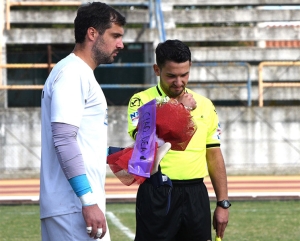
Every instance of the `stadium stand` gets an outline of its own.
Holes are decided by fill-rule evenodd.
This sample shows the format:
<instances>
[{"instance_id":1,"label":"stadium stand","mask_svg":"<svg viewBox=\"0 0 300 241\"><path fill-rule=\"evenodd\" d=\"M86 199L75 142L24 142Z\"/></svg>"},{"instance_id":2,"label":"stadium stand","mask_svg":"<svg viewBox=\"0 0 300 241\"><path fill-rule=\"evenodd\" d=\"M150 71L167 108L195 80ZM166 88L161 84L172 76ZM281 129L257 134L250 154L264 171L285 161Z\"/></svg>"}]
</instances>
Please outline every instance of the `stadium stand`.
<instances>
[{"instance_id":1,"label":"stadium stand","mask_svg":"<svg viewBox=\"0 0 300 241\"><path fill-rule=\"evenodd\" d=\"M123 146L131 144L126 132L126 107L129 98L133 93L156 83L157 79L151 67L154 62L154 49L158 42L168 39L180 39L190 46L193 59L189 87L212 100L216 106L221 122L224 154L229 175L269 175L300 174L299 146L300 126L299 96L300 56L299 40L300 0L192 0L188 1L174 0L107 0L106 3L114 6L126 16L128 22L124 37L125 49L113 64L101 66L95 70L95 74L107 98L109 109L109 144ZM39 173L40 157L40 92L47 76L53 65L72 50L74 43L72 24L78 5L90 2L86 0L76 1L61 0L50 1L24 0L5 0L0 2L0 169L0 179L37 177ZM280 84L272 87L272 83Z\"/></svg>"}]
</instances>

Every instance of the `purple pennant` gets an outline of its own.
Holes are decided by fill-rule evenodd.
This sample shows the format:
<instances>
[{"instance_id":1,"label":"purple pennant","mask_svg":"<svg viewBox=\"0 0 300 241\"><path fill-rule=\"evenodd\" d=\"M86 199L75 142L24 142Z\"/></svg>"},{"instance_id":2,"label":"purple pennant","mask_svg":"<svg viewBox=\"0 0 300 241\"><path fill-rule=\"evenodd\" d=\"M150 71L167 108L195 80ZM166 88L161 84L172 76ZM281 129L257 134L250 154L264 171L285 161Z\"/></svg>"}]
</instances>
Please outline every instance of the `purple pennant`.
<instances>
[{"instance_id":1,"label":"purple pennant","mask_svg":"<svg viewBox=\"0 0 300 241\"><path fill-rule=\"evenodd\" d=\"M135 143L133 152L128 164L128 172L132 174L140 176L149 178L154 160L155 156L156 140L156 101L154 98L153 100L140 107L138 110L139 118L138 126L138 130Z\"/></svg>"}]
</instances>

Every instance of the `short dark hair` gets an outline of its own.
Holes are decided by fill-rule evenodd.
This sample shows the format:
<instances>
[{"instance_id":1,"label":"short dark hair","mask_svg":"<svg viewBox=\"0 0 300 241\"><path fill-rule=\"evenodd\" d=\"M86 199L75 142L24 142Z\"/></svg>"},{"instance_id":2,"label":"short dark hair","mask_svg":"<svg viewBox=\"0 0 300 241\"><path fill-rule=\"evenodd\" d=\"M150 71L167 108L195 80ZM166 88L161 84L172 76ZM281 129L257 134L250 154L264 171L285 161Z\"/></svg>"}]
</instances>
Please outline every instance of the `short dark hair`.
<instances>
[{"instance_id":1,"label":"short dark hair","mask_svg":"<svg viewBox=\"0 0 300 241\"><path fill-rule=\"evenodd\" d=\"M191 53L189 47L179 40L175 39L176 40L166 40L165 42L159 43L155 50L156 56L156 62L159 68L161 69L165 65L166 61L170 61L178 63L182 63L188 61L192 62L191 61Z\"/></svg>"},{"instance_id":2,"label":"short dark hair","mask_svg":"<svg viewBox=\"0 0 300 241\"><path fill-rule=\"evenodd\" d=\"M116 23L118 25L123 26L127 23L125 17L121 15L118 11L104 3L98 2L94 2L92 3L88 3L81 6L79 8L77 11L77 15L74 21L74 25L75 41L77 43L83 43L87 32L87 28L91 27L95 28L101 36L109 28L111 27L112 23Z\"/></svg>"}]
</instances>

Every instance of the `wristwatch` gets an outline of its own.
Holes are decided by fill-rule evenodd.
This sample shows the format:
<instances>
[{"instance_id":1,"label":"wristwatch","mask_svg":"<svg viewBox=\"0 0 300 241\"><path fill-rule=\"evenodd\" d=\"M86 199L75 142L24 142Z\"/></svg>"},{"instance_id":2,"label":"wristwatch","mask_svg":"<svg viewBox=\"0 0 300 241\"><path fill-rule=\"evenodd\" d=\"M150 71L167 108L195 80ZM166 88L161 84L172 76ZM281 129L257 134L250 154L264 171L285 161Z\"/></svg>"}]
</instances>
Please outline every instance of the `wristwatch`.
<instances>
[{"instance_id":1,"label":"wristwatch","mask_svg":"<svg viewBox=\"0 0 300 241\"><path fill-rule=\"evenodd\" d=\"M225 209L227 209L231 206L231 202L230 204L229 200L221 200L223 201L218 201L217 204L217 206L219 206Z\"/></svg>"}]
</instances>

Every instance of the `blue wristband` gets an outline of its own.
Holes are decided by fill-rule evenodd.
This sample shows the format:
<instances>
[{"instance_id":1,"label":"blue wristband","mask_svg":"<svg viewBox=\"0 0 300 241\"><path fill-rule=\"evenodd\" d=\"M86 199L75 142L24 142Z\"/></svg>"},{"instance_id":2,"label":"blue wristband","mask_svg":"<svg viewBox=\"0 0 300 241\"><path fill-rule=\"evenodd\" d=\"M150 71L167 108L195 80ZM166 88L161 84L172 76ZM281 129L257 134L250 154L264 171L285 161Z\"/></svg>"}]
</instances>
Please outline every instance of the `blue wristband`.
<instances>
[{"instance_id":1,"label":"blue wristband","mask_svg":"<svg viewBox=\"0 0 300 241\"><path fill-rule=\"evenodd\" d=\"M93 193L88 180L86 174L84 174L82 175L76 176L68 180L74 191L78 197L79 197L89 192Z\"/></svg>"}]
</instances>

